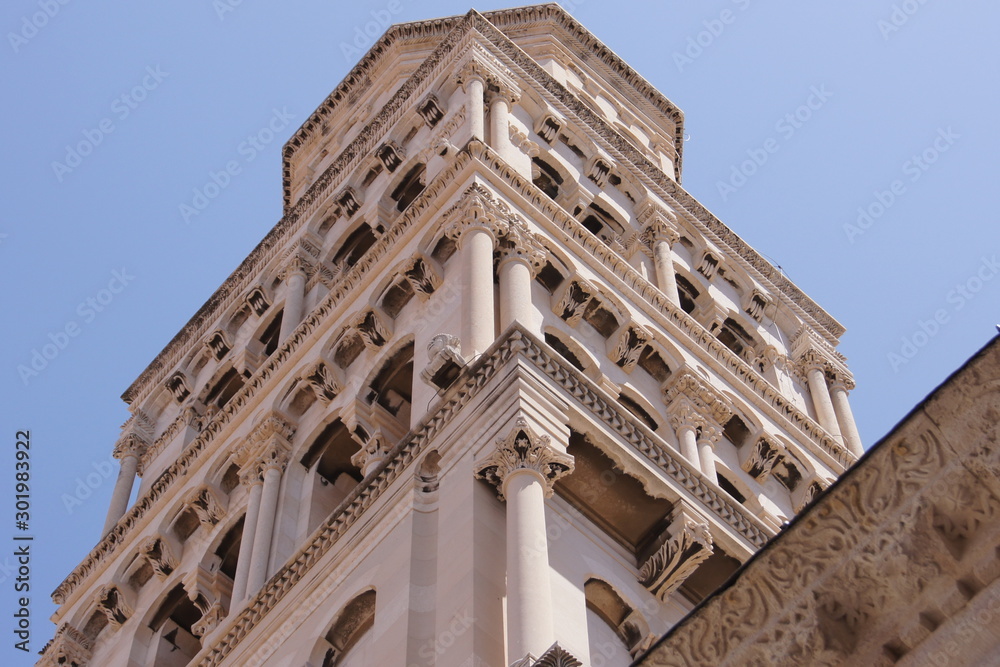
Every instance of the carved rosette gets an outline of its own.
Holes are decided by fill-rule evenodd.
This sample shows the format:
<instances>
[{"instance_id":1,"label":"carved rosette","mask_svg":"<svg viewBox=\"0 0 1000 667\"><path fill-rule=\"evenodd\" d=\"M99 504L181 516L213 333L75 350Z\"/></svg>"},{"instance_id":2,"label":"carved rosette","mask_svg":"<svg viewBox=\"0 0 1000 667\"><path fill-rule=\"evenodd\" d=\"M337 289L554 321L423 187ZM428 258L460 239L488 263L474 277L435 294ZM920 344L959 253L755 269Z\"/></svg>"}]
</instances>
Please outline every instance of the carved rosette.
<instances>
[{"instance_id":1,"label":"carved rosette","mask_svg":"<svg viewBox=\"0 0 1000 667\"><path fill-rule=\"evenodd\" d=\"M82 632L67 624L63 624L57 631L54 637L45 647L42 652L42 657L37 664L40 667L84 667L89 664L92 657L92 643Z\"/></svg>"},{"instance_id":2,"label":"carved rosette","mask_svg":"<svg viewBox=\"0 0 1000 667\"><path fill-rule=\"evenodd\" d=\"M696 517L681 506L675 512L673 522L668 530L668 538L654 554L648 558L640 569L639 582L664 602L711 554L714 547L712 537L707 524Z\"/></svg>"},{"instance_id":3,"label":"carved rosette","mask_svg":"<svg viewBox=\"0 0 1000 667\"><path fill-rule=\"evenodd\" d=\"M503 489L505 480L513 473L520 470L530 470L538 473L542 481L546 497L552 497L554 482L573 471L574 465L572 457L551 447L549 436L539 436L529 427L527 422L523 417L517 419L515 427L507 437L497 439L497 447L487 459L476 466L475 471L476 478L483 479L496 486L500 500L505 500Z\"/></svg>"}]
</instances>

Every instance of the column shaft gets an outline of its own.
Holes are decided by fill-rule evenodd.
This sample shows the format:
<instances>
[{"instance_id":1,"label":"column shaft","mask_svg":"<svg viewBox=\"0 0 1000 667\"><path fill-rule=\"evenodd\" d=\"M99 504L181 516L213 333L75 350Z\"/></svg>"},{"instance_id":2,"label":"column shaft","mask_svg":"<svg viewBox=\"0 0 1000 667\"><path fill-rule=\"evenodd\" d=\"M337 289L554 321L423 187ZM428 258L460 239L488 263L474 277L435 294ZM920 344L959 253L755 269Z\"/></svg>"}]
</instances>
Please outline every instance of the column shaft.
<instances>
[{"instance_id":1,"label":"column shaft","mask_svg":"<svg viewBox=\"0 0 1000 667\"><path fill-rule=\"evenodd\" d=\"M306 278L302 270L293 270L287 278L285 286L286 290L285 304L282 316L282 321L279 334L279 340L283 342L300 323L303 316L304 293Z\"/></svg>"},{"instance_id":2,"label":"column shaft","mask_svg":"<svg viewBox=\"0 0 1000 667\"><path fill-rule=\"evenodd\" d=\"M494 150L507 162L511 162L511 144L509 134L509 110L508 101L503 97L497 94L491 104L491 139L490 143Z\"/></svg>"},{"instance_id":3,"label":"column shaft","mask_svg":"<svg viewBox=\"0 0 1000 667\"><path fill-rule=\"evenodd\" d=\"M676 280L673 264L671 247L667 240L657 240L654 244L653 249L655 270L659 289L676 305L680 305Z\"/></svg>"},{"instance_id":4,"label":"column shaft","mask_svg":"<svg viewBox=\"0 0 1000 667\"><path fill-rule=\"evenodd\" d=\"M532 301L531 289L532 279L531 269L523 259L517 258L511 258L502 262L499 269L500 295L500 329L503 330L516 321L532 332L541 337L541 325Z\"/></svg>"},{"instance_id":5,"label":"column shaft","mask_svg":"<svg viewBox=\"0 0 1000 667\"><path fill-rule=\"evenodd\" d=\"M247 595L251 596L256 594L267 580L268 562L272 539L281 477L281 470L271 467L265 471L259 514L253 543L250 569L247 586Z\"/></svg>"},{"instance_id":6,"label":"column shaft","mask_svg":"<svg viewBox=\"0 0 1000 667\"><path fill-rule=\"evenodd\" d=\"M827 385L823 369L819 367L810 367L807 371L807 378L813 402L820 425L838 441L843 441Z\"/></svg>"},{"instance_id":7,"label":"column shaft","mask_svg":"<svg viewBox=\"0 0 1000 667\"><path fill-rule=\"evenodd\" d=\"M471 134L473 139L481 141L485 141L485 116L484 93L485 91L483 79L473 76L466 83L466 90L469 96L468 105Z\"/></svg>"},{"instance_id":8,"label":"column shaft","mask_svg":"<svg viewBox=\"0 0 1000 667\"><path fill-rule=\"evenodd\" d=\"M138 467L138 457L133 454L127 454L121 457L119 473L116 480L105 524L102 532L102 536L111 531L124 514L127 509Z\"/></svg>"},{"instance_id":9,"label":"column shaft","mask_svg":"<svg viewBox=\"0 0 1000 667\"><path fill-rule=\"evenodd\" d=\"M703 473L712 482L718 482L713 443L707 439L703 439L698 442L698 450L700 462L700 466Z\"/></svg>"},{"instance_id":10,"label":"column shaft","mask_svg":"<svg viewBox=\"0 0 1000 667\"><path fill-rule=\"evenodd\" d=\"M244 520L244 524L237 564L237 568L232 595L232 607L238 605L244 598L246 594L254 541L260 509L262 490L262 482L257 482L250 485L247 510Z\"/></svg>"},{"instance_id":11,"label":"column shaft","mask_svg":"<svg viewBox=\"0 0 1000 667\"><path fill-rule=\"evenodd\" d=\"M488 230L478 227L473 227L466 230L461 239L462 251L465 256L465 292L462 299L467 301L465 320L463 324L462 351L466 358L480 354L494 341L495 329L495 316L493 274L493 259L494 237Z\"/></svg>"},{"instance_id":12,"label":"column shaft","mask_svg":"<svg viewBox=\"0 0 1000 667\"><path fill-rule=\"evenodd\" d=\"M864 452L863 446L849 402L846 388L842 384L836 383L830 388L830 393L834 411L842 433L845 444L854 455L860 457Z\"/></svg>"},{"instance_id":13,"label":"column shaft","mask_svg":"<svg viewBox=\"0 0 1000 667\"><path fill-rule=\"evenodd\" d=\"M701 466L696 437L696 430L694 426L689 424L683 424L677 429L677 433L680 445L680 450L682 455L697 468L701 470Z\"/></svg>"},{"instance_id":14,"label":"column shaft","mask_svg":"<svg viewBox=\"0 0 1000 667\"><path fill-rule=\"evenodd\" d=\"M504 494L507 499L506 531L507 535L507 609L508 661L523 659L528 652L537 657L549 648L554 640L551 593L545 521L544 491L540 474L530 470L521 470L510 473L504 482Z\"/></svg>"}]
</instances>

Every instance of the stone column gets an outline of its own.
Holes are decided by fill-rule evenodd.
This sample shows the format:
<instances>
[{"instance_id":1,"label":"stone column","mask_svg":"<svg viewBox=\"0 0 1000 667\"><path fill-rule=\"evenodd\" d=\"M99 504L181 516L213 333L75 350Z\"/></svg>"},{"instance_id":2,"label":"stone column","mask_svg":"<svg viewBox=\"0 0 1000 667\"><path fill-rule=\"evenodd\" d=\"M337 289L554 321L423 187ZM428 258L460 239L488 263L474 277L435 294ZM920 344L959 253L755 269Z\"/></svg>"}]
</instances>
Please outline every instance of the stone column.
<instances>
[{"instance_id":1,"label":"stone column","mask_svg":"<svg viewBox=\"0 0 1000 667\"><path fill-rule=\"evenodd\" d=\"M652 256L657 287L663 292L674 305L680 305L671 247L680 238L674 224L675 216L661 206L647 201L638 211L637 218L646 225L641 235L641 240Z\"/></svg>"},{"instance_id":2,"label":"stone column","mask_svg":"<svg viewBox=\"0 0 1000 667\"><path fill-rule=\"evenodd\" d=\"M262 492L259 512L252 549L251 564L248 576L247 593L252 596L259 591L267 579L270 553L282 473L288 457L282 453L272 452L273 456L262 461L261 465L264 471Z\"/></svg>"},{"instance_id":3,"label":"stone column","mask_svg":"<svg viewBox=\"0 0 1000 667\"><path fill-rule=\"evenodd\" d=\"M819 360L806 360L804 367L806 377L818 421L827 432L837 440L842 442L842 437L827 385L824 365Z\"/></svg>"},{"instance_id":4,"label":"stone column","mask_svg":"<svg viewBox=\"0 0 1000 667\"><path fill-rule=\"evenodd\" d=\"M697 468L701 469L700 459L698 450L697 437L698 420L692 415L675 415L671 420L671 424L675 430L679 443L681 455Z\"/></svg>"},{"instance_id":5,"label":"stone column","mask_svg":"<svg viewBox=\"0 0 1000 667\"><path fill-rule=\"evenodd\" d=\"M237 564L237 569L233 586L232 601L233 608L242 601L246 594L253 547L260 509L263 481L260 470L255 466L241 473L241 483L248 488L248 501Z\"/></svg>"},{"instance_id":6,"label":"stone column","mask_svg":"<svg viewBox=\"0 0 1000 667\"><path fill-rule=\"evenodd\" d=\"M510 114L516 95L513 91L504 87L493 93L491 104L491 146L503 159L509 163L513 162L513 146L510 139Z\"/></svg>"},{"instance_id":7,"label":"stone column","mask_svg":"<svg viewBox=\"0 0 1000 667\"><path fill-rule=\"evenodd\" d=\"M115 484L105 523L102 532L102 536L110 532L126 512L134 483L138 470L140 458L145 452L148 445L134 434L129 434L119 441L114 450L114 456L120 459L120 469Z\"/></svg>"},{"instance_id":8,"label":"stone column","mask_svg":"<svg viewBox=\"0 0 1000 667\"><path fill-rule=\"evenodd\" d=\"M529 654L541 656L555 642L545 516L545 498L551 495L555 481L573 470L573 458L549 445L549 437L536 435L520 417L508 437L498 440L497 447L489 458L476 466L476 476L497 485L499 498L507 502L506 532L507 584L507 622L508 662L521 660Z\"/></svg>"},{"instance_id":9,"label":"stone column","mask_svg":"<svg viewBox=\"0 0 1000 667\"><path fill-rule=\"evenodd\" d=\"M500 293L500 329L503 330L516 321L540 338L542 337L542 318L532 302L532 281L542 267L545 260L545 251L531 232L524 225L512 225L500 245L499 279Z\"/></svg>"},{"instance_id":10,"label":"stone column","mask_svg":"<svg viewBox=\"0 0 1000 667\"><path fill-rule=\"evenodd\" d=\"M710 424L705 424L701 429L697 442L701 469L704 475L712 482L718 483L718 478L715 460L715 445L721 436L721 430L715 426Z\"/></svg>"},{"instance_id":11,"label":"stone column","mask_svg":"<svg viewBox=\"0 0 1000 667\"><path fill-rule=\"evenodd\" d=\"M306 280L306 272L301 260L294 256L284 271L286 296L279 336L279 341L284 342L300 323L303 316L303 305Z\"/></svg>"},{"instance_id":12,"label":"stone column","mask_svg":"<svg viewBox=\"0 0 1000 667\"><path fill-rule=\"evenodd\" d=\"M478 355L493 343L495 334L495 306L493 280L493 252L497 239L506 228L506 223L497 219L487 193L474 190L465 196L460 205L459 219L450 226L446 233L456 239L461 256L462 276L460 286L464 316L462 324L462 354L467 359Z\"/></svg>"},{"instance_id":13,"label":"stone column","mask_svg":"<svg viewBox=\"0 0 1000 667\"><path fill-rule=\"evenodd\" d=\"M830 395L838 423L846 446L855 456L860 457L865 452L848 399L848 381L838 376L830 387Z\"/></svg>"},{"instance_id":14,"label":"stone column","mask_svg":"<svg viewBox=\"0 0 1000 667\"><path fill-rule=\"evenodd\" d=\"M484 101L485 87L485 77L479 64L472 60L466 67L460 76L460 81L468 97L468 115L472 139L485 141L485 105Z\"/></svg>"}]
</instances>

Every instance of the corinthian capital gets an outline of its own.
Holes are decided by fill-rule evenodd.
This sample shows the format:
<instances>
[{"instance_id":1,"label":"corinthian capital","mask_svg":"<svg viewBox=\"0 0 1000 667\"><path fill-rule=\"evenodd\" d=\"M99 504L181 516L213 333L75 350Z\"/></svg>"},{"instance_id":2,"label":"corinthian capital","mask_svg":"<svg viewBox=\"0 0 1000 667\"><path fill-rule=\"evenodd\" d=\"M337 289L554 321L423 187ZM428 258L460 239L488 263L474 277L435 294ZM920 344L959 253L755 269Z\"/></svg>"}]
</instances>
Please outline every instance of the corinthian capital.
<instances>
[{"instance_id":1,"label":"corinthian capital","mask_svg":"<svg viewBox=\"0 0 1000 667\"><path fill-rule=\"evenodd\" d=\"M506 234L501 240L499 247L500 262L515 260L523 261L531 269L532 277L536 276L544 265L547 256L547 252L538 239L523 222L516 221L510 223Z\"/></svg>"},{"instance_id":2,"label":"corinthian capital","mask_svg":"<svg viewBox=\"0 0 1000 667\"><path fill-rule=\"evenodd\" d=\"M497 447L488 459L478 464L474 470L477 478L486 480L497 487L499 499L505 500L504 487L506 479L513 473L520 470L530 470L538 473L542 481L546 497L552 496L554 483L560 478L572 472L574 468L573 458L551 446L549 436L538 436L528 425L526 419L522 417L517 419L514 429L505 437L497 439Z\"/></svg>"},{"instance_id":3,"label":"corinthian capital","mask_svg":"<svg viewBox=\"0 0 1000 667\"><path fill-rule=\"evenodd\" d=\"M508 226L506 218L509 212L501 208L486 189L478 185L472 185L462 196L460 200L446 215L451 221L446 228L445 235L456 239L460 246L465 232L471 229L479 229L487 231L496 239L506 233Z\"/></svg>"}]
</instances>

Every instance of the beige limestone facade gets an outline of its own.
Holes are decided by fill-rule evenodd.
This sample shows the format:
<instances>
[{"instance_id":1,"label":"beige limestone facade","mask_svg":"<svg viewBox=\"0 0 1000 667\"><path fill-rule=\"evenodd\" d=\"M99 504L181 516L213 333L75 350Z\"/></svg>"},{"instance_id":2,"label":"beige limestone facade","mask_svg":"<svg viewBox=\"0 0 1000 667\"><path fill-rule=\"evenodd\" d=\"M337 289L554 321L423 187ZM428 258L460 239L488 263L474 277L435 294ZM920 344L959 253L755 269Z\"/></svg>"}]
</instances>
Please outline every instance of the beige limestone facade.
<instances>
[{"instance_id":1,"label":"beige limestone facade","mask_svg":"<svg viewBox=\"0 0 1000 667\"><path fill-rule=\"evenodd\" d=\"M393 26L284 146L284 217L122 396L132 413L114 450L122 466L101 541L55 591L57 631L38 664L50 666L333 665L625 665L683 619L863 453L847 397L854 381L836 347L844 328L681 188L683 113L557 5L539 5ZM138 501L128 506L137 477Z\"/></svg>"}]
</instances>

